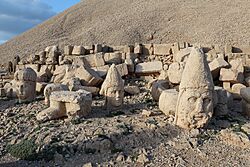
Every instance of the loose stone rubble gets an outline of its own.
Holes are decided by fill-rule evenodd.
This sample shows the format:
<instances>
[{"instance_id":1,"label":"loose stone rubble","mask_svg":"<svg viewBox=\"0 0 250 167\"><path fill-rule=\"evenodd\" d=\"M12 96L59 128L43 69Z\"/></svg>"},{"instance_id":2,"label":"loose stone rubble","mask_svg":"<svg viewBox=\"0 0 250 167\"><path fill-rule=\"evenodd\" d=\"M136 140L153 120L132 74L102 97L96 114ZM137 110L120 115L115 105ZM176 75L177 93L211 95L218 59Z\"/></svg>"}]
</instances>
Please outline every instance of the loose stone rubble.
<instances>
[{"instance_id":1,"label":"loose stone rubble","mask_svg":"<svg viewBox=\"0 0 250 167\"><path fill-rule=\"evenodd\" d=\"M34 114L36 119L40 124L59 121L72 122L98 120L106 110L108 117L116 116L120 114L131 124L138 123L138 130L142 123L153 131L171 124L186 129L189 133L198 132L207 127L214 129L221 127L230 129L220 132L219 138L227 144L247 148L249 144L249 138L247 122L250 116L250 91L248 87L250 83L250 56L241 49L242 53L234 53L241 50L231 46L220 47L216 45L210 46L177 42L173 44L140 44L120 46L112 46L97 44L89 46L77 45L67 45L62 48L58 46L49 46L42 51L29 56L25 59L20 60L19 56L15 57L14 61L9 63L1 74L0 87L0 99L7 99L11 102L17 99L19 103L32 104L41 99L45 100L41 107ZM94 138L98 136L96 140L86 142L87 136L80 138L85 141L84 150L91 152L93 148L103 153L113 147L113 141L105 136L103 140L98 137L103 136L103 131L97 128ZM229 117L233 119L235 115L244 120L244 124L238 120L242 125L239 133L234 133L235 128L232 122L223 120ZM138 155L136 162L143 164L152 162L145 150ZM127 125L120 125L115 134L123 128L125 134L129 134L134 130ZM135 162L131 157L120 154L116 157L116 161L123 161L127 158L131 162ZM96 123L98 127L105 126L107 122L112 126L113 122L108 121L103 124ZM140 118L136 121L132 115L139 112ZM191 148L195 147L195 142L190 138ZM123 114L129 108L129 116ZM54 156L60 159L60 155ZM120 123L121 119L116 121Z\"/></svg>"}]
</instances>

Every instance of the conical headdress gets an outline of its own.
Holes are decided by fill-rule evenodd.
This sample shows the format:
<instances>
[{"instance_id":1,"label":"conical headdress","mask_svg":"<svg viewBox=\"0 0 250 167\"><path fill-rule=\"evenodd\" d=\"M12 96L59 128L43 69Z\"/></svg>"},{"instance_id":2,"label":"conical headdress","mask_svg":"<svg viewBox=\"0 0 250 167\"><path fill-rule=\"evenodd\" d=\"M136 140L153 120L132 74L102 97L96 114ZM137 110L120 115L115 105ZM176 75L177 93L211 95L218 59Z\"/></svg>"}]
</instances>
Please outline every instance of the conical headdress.
<instances>
[{"instance_id":1,"label":"conical headdress","mask_svg":"<svg viewBox=\"0 0 250 167\"><path fill-rule=\"evenodd\" d=\"M106 78L103 83L101 87L100 93L101 95L105 95L106 90L111 87L121 87L123 88L124 86L124 82L121 77L121 76L118 71L115 65L116 64L112 64L108 71Z\"/></svg>"},{"instance_id":2,"label":"conical headdress","mask_svg":"<svg viewBox=\"0 0 250 167\"><path fill-rule=\"evenodd\" d=\"M202 88L202 87L209 90L213 90L214 88L213 80L212 77L205 55L202 50L197 47L194 47L191 52L188 59L183 72L179 90L186 89L195 89Z\"/></svg>"}]
</instances>

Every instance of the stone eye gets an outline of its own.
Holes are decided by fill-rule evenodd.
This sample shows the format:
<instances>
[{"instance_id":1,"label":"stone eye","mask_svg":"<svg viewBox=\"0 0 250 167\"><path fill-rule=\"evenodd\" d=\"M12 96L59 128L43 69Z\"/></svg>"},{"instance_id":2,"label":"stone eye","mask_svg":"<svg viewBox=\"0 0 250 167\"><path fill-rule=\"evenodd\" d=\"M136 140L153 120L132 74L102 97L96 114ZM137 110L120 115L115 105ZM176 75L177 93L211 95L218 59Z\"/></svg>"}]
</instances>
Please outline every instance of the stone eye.
<instances>
[{"instance_id":1,"label":"stone eye","mask_svg":"<svg viewBox=\"0 0 250 167\"><path fill-rule=\"evenodd\" d=\"M195 103L197 99L197 98L193 96L191 97L187 100L191 103Z\"/></svg>"}]
</instances>

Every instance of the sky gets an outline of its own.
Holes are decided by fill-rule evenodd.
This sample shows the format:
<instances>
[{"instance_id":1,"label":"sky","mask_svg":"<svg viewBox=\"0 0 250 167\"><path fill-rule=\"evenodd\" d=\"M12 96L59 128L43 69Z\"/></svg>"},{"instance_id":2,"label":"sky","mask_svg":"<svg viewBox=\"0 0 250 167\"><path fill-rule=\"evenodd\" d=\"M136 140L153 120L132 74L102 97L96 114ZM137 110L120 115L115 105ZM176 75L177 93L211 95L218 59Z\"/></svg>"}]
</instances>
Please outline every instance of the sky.
<instances>
[{"instance_id":1,"label":"sky","mask_svg":"<svg viewBox=\"0 0 250 167\"><path fill-rule=\"evenodd\" d=\"M53 16L57 14L79 2L81 1L79 0L0 0L0 44L3 43L17 35L22 33Z\"/></svg>"}]
</instances>

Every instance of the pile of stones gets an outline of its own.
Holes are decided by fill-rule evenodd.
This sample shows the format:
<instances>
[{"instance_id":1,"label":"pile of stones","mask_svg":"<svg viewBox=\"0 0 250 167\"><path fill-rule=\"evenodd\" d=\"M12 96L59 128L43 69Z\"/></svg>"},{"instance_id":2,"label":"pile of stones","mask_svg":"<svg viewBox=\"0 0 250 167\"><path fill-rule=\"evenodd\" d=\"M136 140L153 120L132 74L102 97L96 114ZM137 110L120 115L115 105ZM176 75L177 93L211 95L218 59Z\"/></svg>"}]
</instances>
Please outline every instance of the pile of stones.
<instances>
[{"instance_id":1,"label":"pile of stones","mask_svg":"<svg viewBox=\"0 0 250 167\"><path fill-rule=\"evenodd\" d=\"M30 56L26 59L15 58L8 73L15 72L13 77L3 77L0 86L0 96L10 98L18 98L20 103L34 101L37 95L44 95L48 108L37 115L38 121L46 121L63 117L73 118L86 116L91 110L92 96L101 95L105 96L105 108L108 110L116 110L122 107L124 95L124 91L133 94L138 94L140 91L136 85L132 86L130 85L125 87L124 81L134 77L143 78L150 81L148 85L151 90L151 94L155 101L159 101L159 107L162 112L167 115L173 115L175 118L175 124L185 129L201 128L207 125L212 116L217 115L227 115L233 100L242 100L243 114L250 117L250 91L248 87L250 83L250 46L235 47L227 45L223 48L216 45L210 46L194 45L184 42L185 43L163 44L142 44L119 46L110 46L98 44L87 46L66 46L61 51L58 46L51 46L40 52Z\"/></svg>"}]
</instances>

